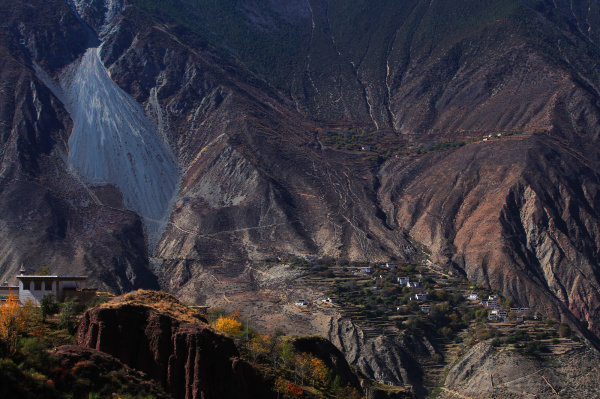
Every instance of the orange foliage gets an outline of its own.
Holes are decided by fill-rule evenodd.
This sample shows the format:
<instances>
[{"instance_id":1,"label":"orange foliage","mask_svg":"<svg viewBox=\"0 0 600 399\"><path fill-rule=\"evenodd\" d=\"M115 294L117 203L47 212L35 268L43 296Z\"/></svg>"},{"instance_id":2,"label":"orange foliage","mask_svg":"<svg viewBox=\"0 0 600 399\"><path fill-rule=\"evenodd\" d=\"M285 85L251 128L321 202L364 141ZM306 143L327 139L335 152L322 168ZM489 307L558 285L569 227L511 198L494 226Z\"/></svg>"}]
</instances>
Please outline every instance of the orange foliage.
<instances>
[{"instance_id":1,"label":"orange foliage","mask_svg":"<svg viewBox=\"0 0 600 399\"><path fill-rule=\"evenodd\" d=\"M25 311L20 307L18 299L16 295L9 295L7 300L4 303L0 304L0 340L4 341L10 353L16 351L17 341L20 335L26 332L28 325L28 311Z\"/></svg>"},{"instance_id":2,"label":"orange foliage","mask_svg":"<svg viewBox=\"0 0 600 399\"><path fill-rule=\"evenodd\" d=\"M304 392L302 388L288 381L281 378L277 378L274 385L276 392L282 393L284 398L298 398L303 396Z\"/></svg>"},{"instance_id":3,"label":"orange foliage","mask_svg":"<svg viewBox=\"0 0 600 399\"><path fill-rule=\"evenodd\" d=\"M223 333L228 335L235 336L239 335L242 331L242 324L233 316L226 317L220 316L216 321L212 323L212 326L219 331Z\"/></svg>"},{"instance_id":4,"label":"orange foliage","mask_svg":"<svg viewBox=\"0 0 600 399\"><path fill-rule=\"evenodd\" d=\"M310 360L311 361L310 366L310 374L313 379L313 383L316 384L325 385L330 377L330 370L328 369L323 361L313 356Z\"/></svg>"},{"instance_id":5,"label":"orange foliage","mask_svg":"<svg viewBox=\"0 0 600 399\"><path fill-rule=\"evenodd\" d=\"M273 341L271 336L267 334L263 335L257 334L251 341L249 344L249 349L255 362L259 356L263 356L268 355L273 345Z\"/></svg>"},{"instance_id":6,"label":"orange foliage","mask_svg":"<svg viewBox=\"0 0 600 399\"><path fill-rule=\"evenodd\" d=\"M302 396L304 392L301 387L298 386L289 382L288 381L287 392L288 394L292 396L290 397L298 397Z\"/></svg>"},{"instance_id":7,"label":"orange foliage","mask_svg":"<svg viewBox=\"0 0 600 399\"><path fill-rule=\"evenodd\" d=\"M325 366L324 362L313 355L308 353L301 353L296 355L295 362L296 369L299 373L303 381L305 375L312 379L313 386L319 384L325 385L330 375L330 370Z\"/></svg>"}]
</instances>

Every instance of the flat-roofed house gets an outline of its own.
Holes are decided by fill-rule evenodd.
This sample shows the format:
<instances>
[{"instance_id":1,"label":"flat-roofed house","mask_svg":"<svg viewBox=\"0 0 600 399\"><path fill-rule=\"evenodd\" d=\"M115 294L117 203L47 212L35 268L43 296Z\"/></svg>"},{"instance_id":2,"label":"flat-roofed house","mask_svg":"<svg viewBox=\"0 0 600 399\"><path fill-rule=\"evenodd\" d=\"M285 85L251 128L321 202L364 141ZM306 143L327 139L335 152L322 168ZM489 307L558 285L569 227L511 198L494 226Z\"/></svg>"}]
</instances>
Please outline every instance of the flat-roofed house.
<instances>
[{"instance_id":1,"label":"flat-roofed house","mask_svg":"<svg viewBox=\"0 0 600 399\"><path fill-rule=\"evenodd\" d=\"M21 267L21 274L16 277L19 283L18 290L19 301L23 304L30 298L38 307L42 298L46 295L54 295L59 303L72 298L85 302L91 300L96 294L96 289L88 289L86 285L88 276L69 276L49 275L45 276L29 275L24 274L25 270Z\"/></svg>"},{"instance_id":2,"label":"flat-roofed house","mask_svg":"<svg viewBox=\"0 0 600 399\"><path fill-rule=\"evenodd\" d=\"M398 277L397 280L399 285L407 285L410 281L409 277Z\"/></svg>"}]
</instances>

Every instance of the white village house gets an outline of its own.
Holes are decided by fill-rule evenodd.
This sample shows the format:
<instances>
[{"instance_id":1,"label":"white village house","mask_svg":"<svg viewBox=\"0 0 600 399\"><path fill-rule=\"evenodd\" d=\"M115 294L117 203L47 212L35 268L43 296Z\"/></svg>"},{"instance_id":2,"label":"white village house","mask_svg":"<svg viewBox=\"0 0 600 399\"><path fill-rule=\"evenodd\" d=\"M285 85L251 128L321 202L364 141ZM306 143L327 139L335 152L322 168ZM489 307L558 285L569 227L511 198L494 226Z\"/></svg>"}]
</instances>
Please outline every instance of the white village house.
<instances>
[{"instance_id":1,"label":"white village house","mask_svg":"<svg viewBox=\"0 0 600 399\"><path fill-rule=\"evenodd\" d=\"M96 288L87 288L86 284L88 276L70 276L48 275L44 276L30 275L25 275L25 269L21 266L20 274L15 277L18 281L18 286L10 286L5 281L4 286L0 287L0 298L5 299L10 291L10 294L18 296L20 304L24 304L30 298L38 307L42 298L46 295L53 295L59 303L69 299L74 298L84 302L91 300L96 294Z\"/></svg>"},{"instance_id":2,"label":"white village house","mask_svg":"<svg viewBox=\"0 0 600 399\"><path fill-rule=\"evenodd\" d=\"M408 284L410 280L409 277L398 277L397 280L399 285L404 285Z\"/></svg>"}]
</instances>

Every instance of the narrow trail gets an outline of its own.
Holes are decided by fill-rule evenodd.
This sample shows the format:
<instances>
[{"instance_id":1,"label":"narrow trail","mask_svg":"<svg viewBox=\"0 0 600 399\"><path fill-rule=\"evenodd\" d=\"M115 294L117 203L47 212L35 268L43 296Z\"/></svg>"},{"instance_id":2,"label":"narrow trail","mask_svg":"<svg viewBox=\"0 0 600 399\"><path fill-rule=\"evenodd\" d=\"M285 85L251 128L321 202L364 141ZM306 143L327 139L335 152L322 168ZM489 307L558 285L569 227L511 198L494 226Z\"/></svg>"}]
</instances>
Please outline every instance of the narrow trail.
<instances>
[{"instance_id":1,"label":"narrow trail","mask_svg":"<svg viewBox=\"0 0 600 399\"><path fill-rule=\"evenodd\" d=\"M472 399L472 397L466 396L461 394L457 392L444 387L440 388L445 392L446 392L456 397L463 399Z\"/></svg>"}]
</instances>

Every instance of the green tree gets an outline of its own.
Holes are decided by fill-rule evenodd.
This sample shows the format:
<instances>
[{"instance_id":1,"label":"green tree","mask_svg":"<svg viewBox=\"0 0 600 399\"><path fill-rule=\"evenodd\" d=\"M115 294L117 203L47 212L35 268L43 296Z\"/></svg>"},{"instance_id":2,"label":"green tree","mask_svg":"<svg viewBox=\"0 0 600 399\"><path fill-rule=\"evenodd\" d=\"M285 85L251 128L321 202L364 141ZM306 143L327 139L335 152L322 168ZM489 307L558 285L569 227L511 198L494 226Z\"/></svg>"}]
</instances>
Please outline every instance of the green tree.
<instances>
[{"instance_id":1,"label":"green tree","mask_svg":"<svg viewBox=\"0 0 600 399\"><path fill-rule=\"evenodd\" d=\"M36 272L33 274L36 276L47 276L51 275L51 269L47 266L40 266Z\"/></svg>"},{"instance_id":2,"label":"green tree","mask_svg":"<svg viewBox=\"0 0 600 399\"><path fill-rule=\"evenodd\" d=\"M294 363L294 359L295 355L294 350L292 345L289 341L285 341L282 346L282 356L281 356L284 363L288 365Z\"/></svg>"},{"instance_id":3,"label":"green tree","mask_svg":"<svg viewBox=\"0 0 600 399\"><path fill-rule=\"evenodd\" d=\"M565 323L561 323L558 328L558 332L561 338L568 338L571 336L572 332L572 331L569 325Z\"/></svg>"},{"instance_id":4,"label":"green tree","mask_svg":"<svg viewBox=\"0 0 600 399\"><path fill-rule=\"evenodd\" d=\"M71 299L60 304L60 311L58 323L59 328L68 330L71 334L74 333L76 325L76 316L82 312L83 308L82 304L75 300Z\"/></svg>"},{"instance_id":5,"label":"green tree","mask_svg":"<svg viewBox=\"0 0 600 399\"><path fill-rule=\"evenodd\" d=\"M46 321L45 320L47 316L52 315L58 313L59 309L55 296L51 294L47 294L42 297L40 301L40 308L42 320Z\"/></svg>"}]
</instances>

